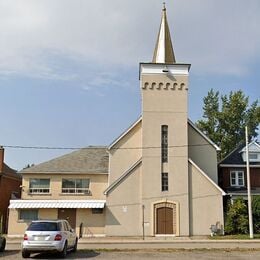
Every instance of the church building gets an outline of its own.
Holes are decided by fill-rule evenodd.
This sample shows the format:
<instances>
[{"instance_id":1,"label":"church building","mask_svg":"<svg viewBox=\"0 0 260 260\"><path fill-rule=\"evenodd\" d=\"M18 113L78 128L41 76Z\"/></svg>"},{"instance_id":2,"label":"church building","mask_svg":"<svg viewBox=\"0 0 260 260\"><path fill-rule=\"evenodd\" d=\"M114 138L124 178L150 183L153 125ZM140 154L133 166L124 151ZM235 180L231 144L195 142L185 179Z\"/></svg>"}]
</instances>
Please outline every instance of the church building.
<instances>
[{"instance_id":1,"label":"church building","mask_svg":"<svg viewBox=\"0 0 260 260\"><path fill-rule=\"evenodd\" d=\"M23 178L21 200L11 200L9 207L9 223L8 236L22 235L31 220L47 218L67 218L80 236L132 236L136 237L163 236L181 236L210 235L213 224L219 232L223 232L223 197L226 193L218 186L217 163L217 152L219 148L188 119L188 100L190 64L177 62L175 57L164 5L162 12L161 23L152 61L147 63L140 63L139 67L140 89L142 100L142 113L140 118L107 147L88 147L21 171Z\"/></svg>"},{"instance_id":2,"label":"church building","mask_svg":"<svg viewBox=\"0 0 260 260\"><path fill-rule=\"evenodd\" d=\"M121 235L126 236L142 236L167 235L184 236L209 234L211 225L223 226L223 218L222 197L225 193L217 185L217 152L219 148L200 131L188 118L188 97L190 64L176 62L166 15L166 7L163 7L161 22L152 62L146 63L140 63L140 88L142 99L142 116L125 132L109 146L109 186L106 190L106 235L111 236Z\"/></svg>"}]
</instances>

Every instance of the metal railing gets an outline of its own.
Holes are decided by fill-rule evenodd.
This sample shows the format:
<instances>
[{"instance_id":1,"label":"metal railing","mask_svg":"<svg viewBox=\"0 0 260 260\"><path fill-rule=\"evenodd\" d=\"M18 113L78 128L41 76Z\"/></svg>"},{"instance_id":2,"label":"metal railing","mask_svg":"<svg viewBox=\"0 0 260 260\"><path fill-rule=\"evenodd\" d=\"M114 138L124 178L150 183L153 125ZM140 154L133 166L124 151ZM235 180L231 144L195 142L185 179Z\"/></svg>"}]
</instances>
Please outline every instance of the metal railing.
<instances>
[{"instance_id":1,"label":"metal railing","mask_svg":"<svg viewBox=\"0 0 260 260\"><path fill-rule=\"evenodd\" d=\"M62 188L62 193L71 194L87 194L87 195L91 194L90 190L87 188Z\"/></svg>"},{"instance_id":2,"label":"metal railing","mask_svg":"<svg viewBox=\"0 0 260 260\"><path fill-rule=\"evenodd\" d=\"M32 194L39 194L46 193L50 193L50 188L29 188L29 193Z\"/></svg>"}]
</instances>

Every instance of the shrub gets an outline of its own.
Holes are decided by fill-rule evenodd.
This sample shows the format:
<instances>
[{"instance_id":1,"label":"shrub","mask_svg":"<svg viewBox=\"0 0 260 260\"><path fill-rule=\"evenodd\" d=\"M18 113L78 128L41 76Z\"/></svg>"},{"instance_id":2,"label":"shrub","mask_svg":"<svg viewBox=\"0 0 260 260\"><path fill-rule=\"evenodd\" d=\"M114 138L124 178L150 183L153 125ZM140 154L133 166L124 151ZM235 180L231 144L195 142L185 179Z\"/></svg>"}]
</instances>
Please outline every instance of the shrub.
<instances>
[{"instance_id":1,"label":"shrub","mask_svg":"<svg viewBox=\"0 0 260 260\"><path fill-rule=\"evenodd\" d=\"M259 234L260 232L260 197L259 195L257 196L253 196L252 203L253 222L254 228L254 233Z\"/></svg>"},{"instance_id":2,"label":"shrub","mask_svg":"<svg viewBox=\"0 0 260 260\"><path fill-rule=\"evenodd\" d=\"M244 201L243 198L239 198L235 200L234 201L232 205L230 201L229 200L228 207L228 208L226 216L225 227L225 233L228 234L247 234L248 232L249 227L248 218L248 213L247 206Z\"/></svg>"}]
</instances>

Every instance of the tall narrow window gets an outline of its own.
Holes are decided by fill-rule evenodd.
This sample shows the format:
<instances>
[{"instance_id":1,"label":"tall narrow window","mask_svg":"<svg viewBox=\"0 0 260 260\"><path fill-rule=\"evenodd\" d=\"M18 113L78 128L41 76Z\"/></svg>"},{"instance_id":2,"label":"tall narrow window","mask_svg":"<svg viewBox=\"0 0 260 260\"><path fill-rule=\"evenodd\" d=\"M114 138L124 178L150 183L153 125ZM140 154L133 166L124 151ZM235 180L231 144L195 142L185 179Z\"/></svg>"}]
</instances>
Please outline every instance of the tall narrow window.
<instances>
[{"instance_id":1,"label":"tall narrow window","mask_svg":"<svg viewBox=\"0 0 260 260\"><path fill-rule=\"evenodd\" d=\"M161 175L161 187L162 191L168 191L168 173L163 172Z\"/></svg>"},{"instance_id":2,"label":"tall narrow window","mask_svg":"<svg viewBox=\"0 0 260 260\"><path fill-rule=\"evenodd\" d=\"M162 125L161 130L161 154L162 162L165 163L163 162L168 162L168 126L166 125Z\"/></svg>"}]
</instances>

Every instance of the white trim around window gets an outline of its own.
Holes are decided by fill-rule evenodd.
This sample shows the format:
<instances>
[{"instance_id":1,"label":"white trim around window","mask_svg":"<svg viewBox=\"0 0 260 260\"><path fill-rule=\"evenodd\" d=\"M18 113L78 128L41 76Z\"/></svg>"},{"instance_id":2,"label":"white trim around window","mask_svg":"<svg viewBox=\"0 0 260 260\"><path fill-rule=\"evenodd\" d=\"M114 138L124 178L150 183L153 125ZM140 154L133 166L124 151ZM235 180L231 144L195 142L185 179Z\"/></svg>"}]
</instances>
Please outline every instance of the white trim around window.
<instances>
[{"instance_id":1,"label":"white trim around window","mask_svg":"<svg viewBox=\"0 0 260 260\"><path fill-rule=\"evenodd\" d=\"M50 194L50 179L48 178L30 178L29 181L29 194Z\"/></svg>"},{"instance_id":2,"label":"white trim around window","mask_svg":"<svg viewBox=\"0 0 260 260\"><path fill-rule=\"evenodd\" d=\"M230 171L230 186L235 187L241 187L245 185L244 176L244 171L240 170L235 170L237 171Z\"/></svg>"},{"instance_id":3,"label":"white trim around window","mask_svg":"<svg viewBox=\"0 0 260 260\"><path fill-rule=\"evenodd\" d=\"M65 194L81 194L90 195L91 193L89 188L90 184L90 180L89 178L85 179L86 178L82 179L63 178L62 181L62 193Z\"/></svg>"}]
</instances>

